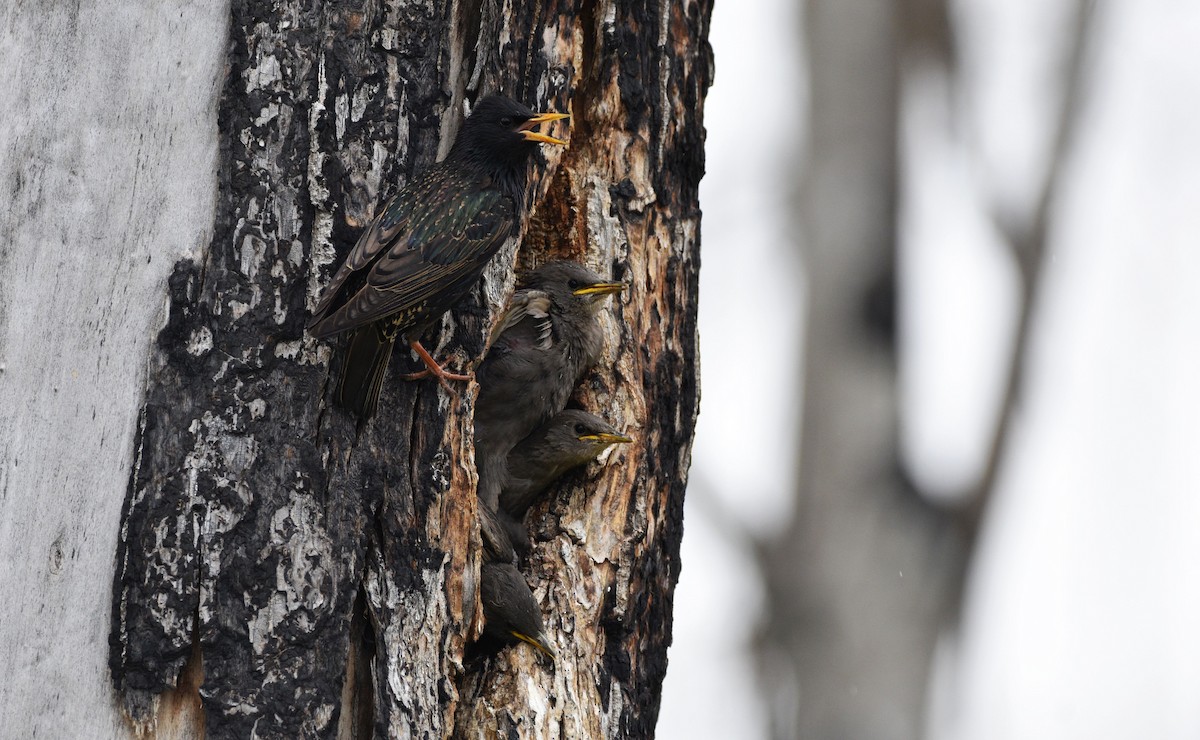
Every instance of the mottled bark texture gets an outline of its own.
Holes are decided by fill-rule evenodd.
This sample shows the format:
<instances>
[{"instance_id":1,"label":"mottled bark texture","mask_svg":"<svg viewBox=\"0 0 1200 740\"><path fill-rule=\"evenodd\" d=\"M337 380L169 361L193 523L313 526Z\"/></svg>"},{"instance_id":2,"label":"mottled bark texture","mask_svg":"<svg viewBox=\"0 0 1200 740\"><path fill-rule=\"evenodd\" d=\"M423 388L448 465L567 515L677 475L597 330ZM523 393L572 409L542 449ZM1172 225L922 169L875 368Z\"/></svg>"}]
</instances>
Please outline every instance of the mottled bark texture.
<instances>
[{"instance_id":1,"label":"mottled bark texture","mask_svg":"<svg viewBox=\"0 0 1200 740\"><path fill-rule=\"evenodd\" d=\"M673 588L678 576L683 494L698 403L696 315L699 238L698 182L703 172L702 102L713 71L707 40L709 2L509 4L410 2L307 4L234 2L227 73L220 103L221 170L214 239L202 260L180 262L170 280L169 320L157 339L123 517L114 589L111 670L132 722L147 736L161 735L168 705L188 690L180 671L202 671L202 711L188 720L214 737L442 737L446 736L639 737L653 734L669 642ZM556 666L539 664L524 646L464 662L464 650L477 630L478 553L471 423L474 384L453 398L432 382L403 382L398 374L418 368L406 352L396 352L377 416L362 427L330 402L341 351L304 335L304 324L325 282L380 202L449 147L466 101L493 90L572 115L569 149L547 151L531 178L536 205L522 247L503 250L477 292L425 344L462 364L480 357L488 328L512 284L512 269L553 257L576 257L630 285L606 316L605 359L577 390L576 401L634 435L636 441L568 479L553 500L531 515L538 541L527 570L560 655Z\"/></svg>"}]
</instances>

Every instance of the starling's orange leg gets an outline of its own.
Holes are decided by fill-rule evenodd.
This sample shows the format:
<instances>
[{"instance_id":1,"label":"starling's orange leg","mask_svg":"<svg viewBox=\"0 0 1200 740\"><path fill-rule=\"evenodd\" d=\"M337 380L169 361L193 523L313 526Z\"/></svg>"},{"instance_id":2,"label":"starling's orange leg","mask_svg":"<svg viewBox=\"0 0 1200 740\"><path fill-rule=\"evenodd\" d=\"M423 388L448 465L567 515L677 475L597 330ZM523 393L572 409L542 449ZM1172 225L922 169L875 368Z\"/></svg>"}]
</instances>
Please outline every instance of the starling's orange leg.
<instances>
[{"instance_id":1,"label":"starling's orange leg","mask_svg":"<svg viewBox=\"0 0 1200 740\"><path fill-rule=\"evenodd\" d=\"M454 392L448 384L447 380L466 381L472 380L472 376L468 374L459 374L446 371L424 348L419 341L409 341L410 347L426 365L427 369L419 372L405 375L405 380L416 380L432 376L437 378L440 384L449 392Z\"/></svg>"}]
</instances>

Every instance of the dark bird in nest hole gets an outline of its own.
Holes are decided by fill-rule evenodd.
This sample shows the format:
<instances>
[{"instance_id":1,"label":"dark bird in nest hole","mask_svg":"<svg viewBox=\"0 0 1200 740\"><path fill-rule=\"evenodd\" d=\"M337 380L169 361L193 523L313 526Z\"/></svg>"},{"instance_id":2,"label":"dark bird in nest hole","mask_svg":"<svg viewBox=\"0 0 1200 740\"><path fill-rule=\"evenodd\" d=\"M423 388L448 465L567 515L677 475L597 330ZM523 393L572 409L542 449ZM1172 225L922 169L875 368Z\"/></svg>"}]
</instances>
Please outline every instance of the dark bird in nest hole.
<instances>
[{"instance_id":1,"label":"dark bird in nest hole","mask_svg":"<svg viewBox=\"0 0 1200 740\"><path fill-rule=\"evenodd\" d=\"M579 263L555 260L521 276L518 289L497 326L491 346L476 372L480 388L474 415L474 436L480 500L495 509L507 474L507 455L516 445L564 408L575 386L600 357L603 335L597 316L607 297L623 290L624 284L607 280Z\"/></svg>"}]
</instances>

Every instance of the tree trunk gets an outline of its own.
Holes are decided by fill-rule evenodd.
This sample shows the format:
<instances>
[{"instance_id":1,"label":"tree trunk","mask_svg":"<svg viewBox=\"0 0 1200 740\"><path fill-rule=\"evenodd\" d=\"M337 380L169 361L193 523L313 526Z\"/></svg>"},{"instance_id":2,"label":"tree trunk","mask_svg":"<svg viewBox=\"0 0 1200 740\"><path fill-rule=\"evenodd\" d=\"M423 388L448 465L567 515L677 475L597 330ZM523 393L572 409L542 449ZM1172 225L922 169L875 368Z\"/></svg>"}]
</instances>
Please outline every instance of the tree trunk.
<instances>
[{"instance_id":1,"label":"tree trunk","mask_svg":"<svg viewBox=\"0 0 1200 740\"><path fill-rule=\"evenodd\" d=\"M5 201L0 214L0 669L0 736L18 738L114 738L130 736L116 706L106 666L113 566L124 486L128 480L148 352L162 319L164 281L176 259L199 252L211 241L217 152L214 122L228 13L221 3L172 2L120 4L83 0L77 3L5 3L0 13L0 175Z\"/></svg>"},{"instance_id":2,"label":"tree trunk","mask_svg":"<svg viewBox=\"0 0 1200 740\"><path fill-rule=\"evenodd\" d=\"M698 401L696 316L699 225L697 186L703 171L702 101L713 71L706 39L709 3L518 3L498 8L480 3L391 2L314 5L287 0L273 4L234 1L218 116L218 184L211 243L197 258L178 261L168 279L168 318L153 345L122 517L113 590L110 668L129 719L142 737L208 733L215 737L402 736L642 737L653 734L668 645L673 589L678 576L683 494ZM377 416L362 427L330 402L340 350L306 335L303 328L324 283L384 198L448 149L467 101L494 90L571 116L569 150L548 152L531 181L536 205L518 254L515 242L494 261L479 290L425 340L460 365L479 359L490 324L511 288L513 263L529 267L549 257L575 257L630 284L607 320L606 357L575 394L578 402L631 432L637 441L577 475L534 520L538 541L527 571L560 654L554 666L540 664L524 646L467 662L463 652L480 628L471 416L476 387L451 397L434 382L404 382L397 375L415 368L404 351L394 357Z\"/></svg>"}]
</instances>

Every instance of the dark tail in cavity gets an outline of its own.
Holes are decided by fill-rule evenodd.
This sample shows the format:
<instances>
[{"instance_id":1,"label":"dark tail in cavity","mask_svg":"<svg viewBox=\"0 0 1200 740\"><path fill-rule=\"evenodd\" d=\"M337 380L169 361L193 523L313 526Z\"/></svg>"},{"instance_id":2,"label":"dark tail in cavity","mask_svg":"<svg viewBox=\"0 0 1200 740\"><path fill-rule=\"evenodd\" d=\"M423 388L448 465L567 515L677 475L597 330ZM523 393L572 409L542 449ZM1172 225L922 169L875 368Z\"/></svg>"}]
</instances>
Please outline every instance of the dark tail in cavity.
<instances>
[{"instance_id":1,"label":"dark tail in cavity","mask_svg":"<svg viewBox=\"0 0 1200 740\"><path fill-rule=\"evenodd\" d=\"M347 351L337 392L337 403L364 421L375 414L386 370L394 342L394 336L388 336L375 325L369 325L354 332Z\"/></svg>"}]
</instances>

